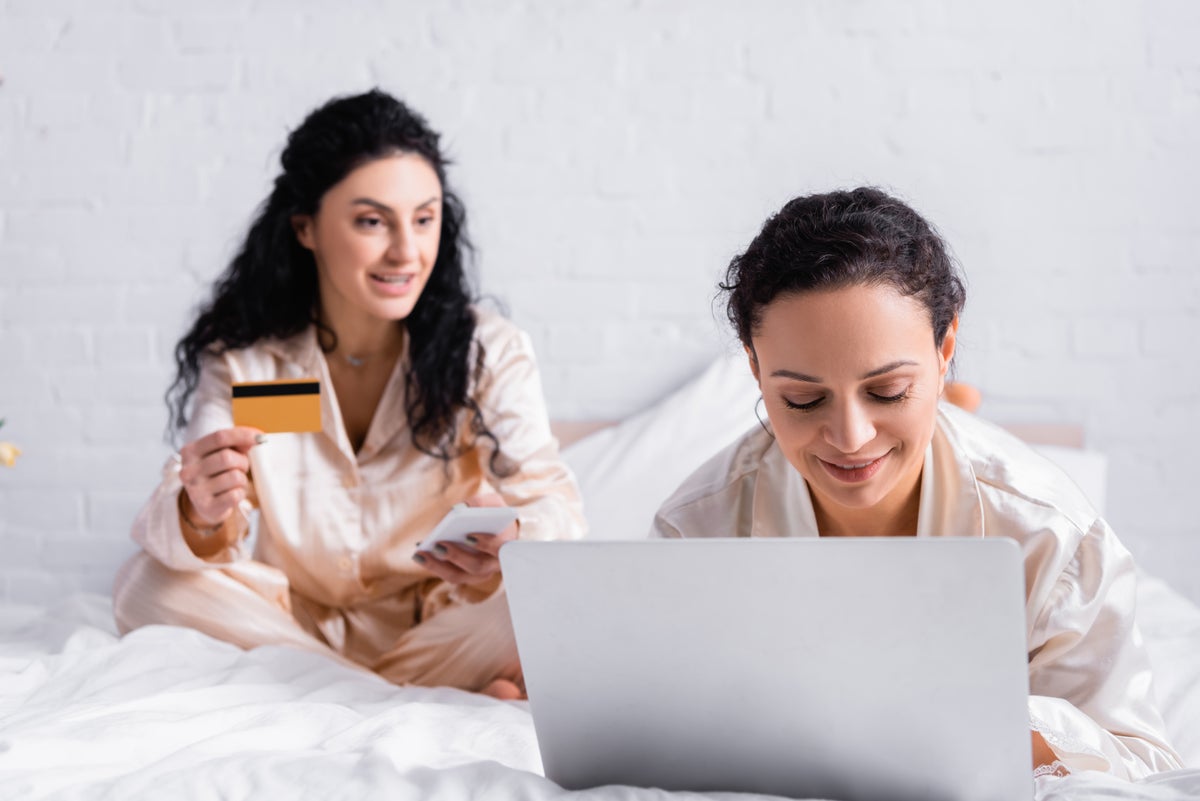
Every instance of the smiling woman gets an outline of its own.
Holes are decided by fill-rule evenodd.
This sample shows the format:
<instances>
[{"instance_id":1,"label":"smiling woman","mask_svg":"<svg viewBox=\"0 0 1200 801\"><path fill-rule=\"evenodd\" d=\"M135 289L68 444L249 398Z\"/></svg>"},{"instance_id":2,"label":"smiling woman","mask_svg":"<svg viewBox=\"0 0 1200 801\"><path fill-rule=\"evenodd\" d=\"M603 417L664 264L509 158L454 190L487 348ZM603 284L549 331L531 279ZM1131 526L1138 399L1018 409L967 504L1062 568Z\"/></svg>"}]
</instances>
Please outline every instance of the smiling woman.
<instances>
[{"instance_id":1,"label":"smiling woman","mask_svg":"<svg viewBox=\"0 0 1200 801\"><path fill-rule=\"evenodd\" d=\"M780 448L809 486L818 523L823 534L873 536L916 534L921 473L948 364L953 355L957 320L951 321L938 346L929 348L930 326L922 303L888 286L856 285L837 290L812 291L781 297L763 310L753 345L751 368L763 391L764 402ZM813 374L794 369L799 365Z\"/></svg>"},{"instance_id":2,"label":"smiling woman","mask_svg":"<svg viewBox=\"0 0 1200 801\"><path fill-rule=\"evenodd\" d=\"M723 288L728 292L728 310L762 394L768 421L701 466L660 508L654 525L658 536L786 536L1009 537L1019 542L1025 558L1030 723L1035 773L1104 770L1130 779L1179 766L1154 703L1149 663L1134 621L1135 570L1129 554L1071 479L1015 438L942 400L966 294L956 269L934 229L907 205L875 189L795 198L767 222L745 252L731 262Z\"/></svg>"},{"instance_id":3,"label":"smiling woman","mask_svg":"<svg viewBox=\"0 0 1200 801\"><path fill-rule=\"evenodd\" d=\"M317 214L298 214L292 219L300 244L312 253L316 264L322 316L329 320L338 319L340 332L331 352L355 366L362 366L369 354L363 351L382 339L391 339L398 353L402 329L384 324L382 335L371 330L375 322L408 318L431 274L439 249L442 203L440 178L427 160L409 152L374 159L355 169L323 196Z\"/></svg>"},{"instance_id":4,"label":"smiling woman","mask_svg":"<svg viewBox=\"0 0 1200 801\"><path fill-rule=\"evenodd\" d=\"M382 91L332 100L311 113L289 137L272 192L258 212L241 248L176 350L178 373L169 394L175 429L185 443L134 524L133 537L144 549L118 573L113 608L122 632L152 623L184 624L245 647L278 643L303 647L379 673L393 682L452 686L510 696L519 693L520 675L497 558L499 547L513 538L574 538L585 530L577 490L550 431L530 339L511 323L474 305L463 264L468 250L463 207L449 186L438 136L417 113ZM234 384L275 385L299 382L319 393L319 432L271 434L237 422L231 399ZM427 554L416 547L453 505L515 507L518 521L499 531L475 532L469 543L441 543ZM259 520L253 548L249 544L252 512Z\"/></svg>"}]
</instances>

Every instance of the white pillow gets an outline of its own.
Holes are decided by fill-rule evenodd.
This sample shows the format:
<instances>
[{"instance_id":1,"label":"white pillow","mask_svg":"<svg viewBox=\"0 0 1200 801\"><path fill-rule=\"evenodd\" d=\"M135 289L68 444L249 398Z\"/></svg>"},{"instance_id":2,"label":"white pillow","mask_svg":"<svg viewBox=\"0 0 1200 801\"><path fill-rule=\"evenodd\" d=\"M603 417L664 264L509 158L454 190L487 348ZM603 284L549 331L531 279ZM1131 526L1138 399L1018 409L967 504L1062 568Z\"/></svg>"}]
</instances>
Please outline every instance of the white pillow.
<instances>
[{"instance_id":1,"label":"white pillow","mask_svg":"<svg viewBox=\"0 0 1200 801\"><path fill-rule=\"evenodd\" d=\"M1154 673L1154 691L1167 728L1168 740L1183 760L1185 767L1200 768L1200 607L1170 588L1164 581L1144 573L1138 573L1137 617Z\"/></svg>"},{"instance_id":2,"label":"white pillow","mask_svg":"<svg viewBox=\"0 0 1200 801\"><path fill-rule=\"evenodd\" d=\"M1093 450L1046 444L1032 444L1032 448L1062 469L1079 487L1098 512L1100 516L1104 516L1107 478L1107 459L1104 454Z\"/></svg>"},{"instance_id":3,"label":"white pillow","mask_svg":"<svg viewBox=\"0 0 1200 801\"><path fill-rule=\"evenodd\" d=\"M562 456L574 472L580 486L592 540L642 539L649 534L657 508L698 466L757 423L754 408L760 396L744 353L739 351L719 359L689 383L651 407L618 424L595 433L564 449Z\"/></svg>"}]
</instances>

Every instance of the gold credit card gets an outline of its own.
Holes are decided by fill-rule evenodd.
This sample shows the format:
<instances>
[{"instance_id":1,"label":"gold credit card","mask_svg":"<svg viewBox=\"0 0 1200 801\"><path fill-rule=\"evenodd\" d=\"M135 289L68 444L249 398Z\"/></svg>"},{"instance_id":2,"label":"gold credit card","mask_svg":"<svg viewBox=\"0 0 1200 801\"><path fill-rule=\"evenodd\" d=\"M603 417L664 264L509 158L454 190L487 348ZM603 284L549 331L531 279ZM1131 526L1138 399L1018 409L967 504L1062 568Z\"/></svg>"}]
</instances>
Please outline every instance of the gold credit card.
<instances>
[{"instance_id":1,"label":"gold credit card","mask_svg":"<svg viewBox=\"0 0 1200 801\"><path fill-rule=\"evenodd\" d=\"M236 383L232 384L232 410L234 425L255 427L267 433L298 432L315 432L321 430L320 383L312 379Z\"/></svg>"}]
</instances>

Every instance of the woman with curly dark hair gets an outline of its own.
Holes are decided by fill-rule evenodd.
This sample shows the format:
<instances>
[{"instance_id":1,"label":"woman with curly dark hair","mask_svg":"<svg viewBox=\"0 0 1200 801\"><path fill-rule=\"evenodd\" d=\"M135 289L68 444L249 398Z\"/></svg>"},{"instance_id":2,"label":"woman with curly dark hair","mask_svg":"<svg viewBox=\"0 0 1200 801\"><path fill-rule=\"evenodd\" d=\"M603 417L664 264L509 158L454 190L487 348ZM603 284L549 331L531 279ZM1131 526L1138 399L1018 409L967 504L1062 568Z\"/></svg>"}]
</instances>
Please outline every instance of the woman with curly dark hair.
<instances>
[{"instance_id":1,"label":"woman with curly dark hair","mask_svg":"<svg viewBox=\"0 0 1200 801\"><path fill-rule=\"evenodd\" d=\"M165 471L163 481L134 523L133 538L144 548L117 575L113 609L122 632L155 622L187 625L247 648L272 642L299 645L372 670L397 683L451 686L509 696L518 692L519 672L496 553L511 538L576 538L585 531L577 489L550 432L534 356L527 336L500 316L474 305L464 265L469 248L463 206L448 186L439 138L422 117L380 90L333 100L312 112L289 137L273 191L258 211L242 246L176 350L177 376L168 394L173 427L185 443ZM265 435L258 429L233 424L233 384L306 379L319 383L321 431ZM456 505L516 507L519 519L499 534L474 533L471 544L445 543L420 551L417 543ZM254 509L259 519L254 545L247 540Z\"/></svg>"},{"instance_id":2,"label":"woman with curly dark hair","mask_svg":"<svg viewBox=\"0 0 1200 801\"><path fill-rule=\"evenodd\" d=\"M745 252L733 260L726 275L727 310L760 388L767 420L696 471L659 510L654 526L658 536L792 536L1005 537L1017 540L1025 559L1030 732L1035 775L1099 769L1130 778L1180 767L1154 702L1149 662L1133 619L1136 574L1129 553L1069 477L1016 438L945 401L946 377L955 349L965 289L940 235L909 205L876 189L862 188L795 198L767 221Z\"/></svg>"}]
</instances>

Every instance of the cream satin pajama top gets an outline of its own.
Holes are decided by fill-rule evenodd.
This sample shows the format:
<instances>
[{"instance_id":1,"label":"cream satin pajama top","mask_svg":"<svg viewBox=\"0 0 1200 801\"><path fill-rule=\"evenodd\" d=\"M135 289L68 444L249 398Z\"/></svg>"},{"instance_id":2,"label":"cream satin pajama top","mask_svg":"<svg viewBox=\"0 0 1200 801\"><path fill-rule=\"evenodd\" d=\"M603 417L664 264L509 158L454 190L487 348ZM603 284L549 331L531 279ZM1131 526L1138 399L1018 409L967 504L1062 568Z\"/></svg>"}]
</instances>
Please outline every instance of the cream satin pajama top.
<instances>
[{"instance_id":1,"label":"cream satin pajama top","mask_svg":"<svg viewBox=\"0 0 1200 801\"><path fill-rule=\"evenodd\" d=\"M1132 779L1180 767L1179 758L1165 741L1165 728L1154 702L1150 666L1135 620L1135 567L1129 554L1083 494L1063 472L1012 435L943 402L923 469L917 536L1013 537L1020 545L1025 559L1030 726L1041 733L1063 764L1072 770L1095 769ZM701 467L661 506L653 525L657 537L739 536L748 537L819 536L808 486L767 432L757 427Z\"/></svg>"},{"instance_id":2,"label":"cream satin pajama top","mask_svg":"<svg viewBox=\"0 0 1200 801\"><path fill-rule=\"evenodd\" d=\"M446 606L471 599L471 589L457 594L412 560L416 545L454 505L478 493L494 491L519 510L521 539L574 539L586 533L576 481L561 459L550 429L533 351L528 336L497 314L478 309L475 343L485 349L484 372L469 388L505 456L518 467L512 475L500 477L490 470L491 444L483 438L466 454L447 463L414 448L403 409L404 359L400 360L387 385L360 452L353 450L334 397L327 365L312 328L290 339L266 341L204 361L185 442L232 425L231 382L317 377L321 385L322 432L272 435L250 452L253 499L233 514L244 535L255 507L260 518L252 548L247 540L208 559L195 556L181 533L176 503L181 489L177 464L168 464L163 480L134 523L133 537L152 558L174 571L223 570L317 628L330 647L360 662L367 662L389 649L396 636ZM470 425L464 413L459 428L464 436ZM482 595L496 590L495 582Z\"/></svg>"}]
</instances>

